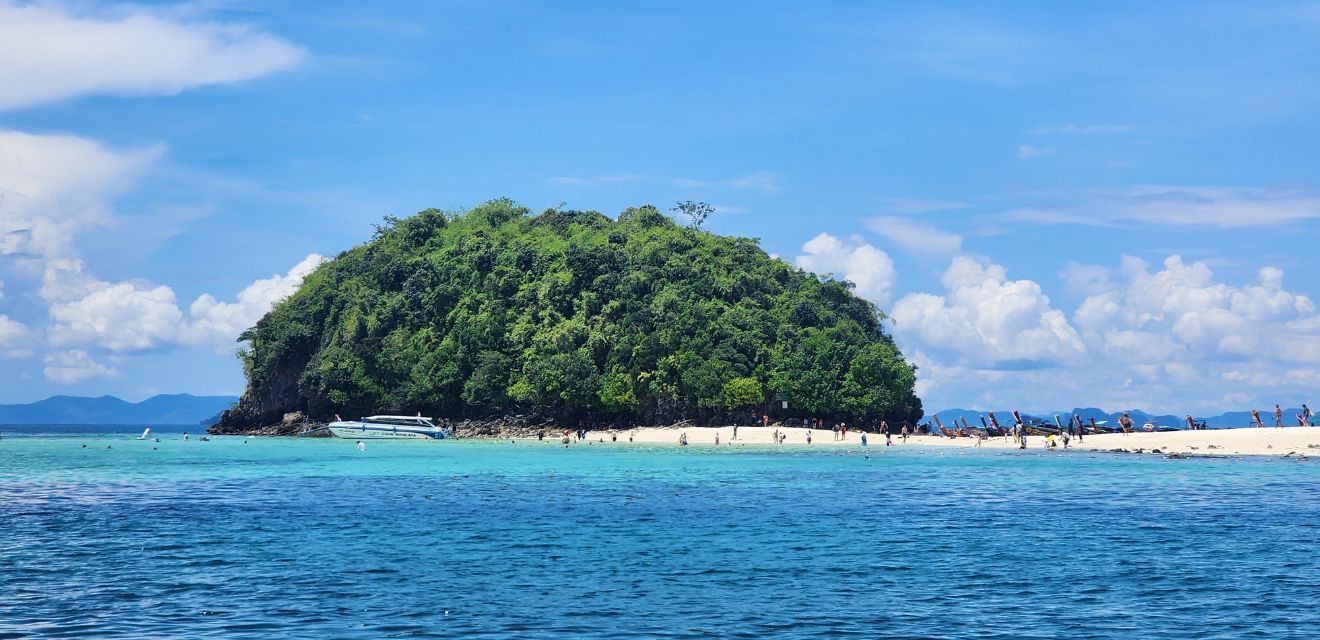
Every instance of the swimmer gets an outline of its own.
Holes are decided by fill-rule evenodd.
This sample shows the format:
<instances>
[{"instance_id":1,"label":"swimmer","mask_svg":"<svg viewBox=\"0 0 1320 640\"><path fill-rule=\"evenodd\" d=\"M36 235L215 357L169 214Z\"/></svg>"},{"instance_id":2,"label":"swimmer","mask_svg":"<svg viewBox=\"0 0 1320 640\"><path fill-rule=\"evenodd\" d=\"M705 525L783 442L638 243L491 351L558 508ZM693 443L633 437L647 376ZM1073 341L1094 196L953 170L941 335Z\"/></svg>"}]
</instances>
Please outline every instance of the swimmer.
<instances>
[{"instance_id":1,"label":"swimmer","mask_svg":"<svg viewBox=\"0 0 1320 640\"><path fill-rule=\"evenodd\" d=\"M366 447L364 442L360 440L359 439L356 443L356 447L359 452L364 452Z\"/></svg>"},{"instance_id":2,"label":"swimmer","mask_svg":"<svg viewBox=\"0 0 1320 640\"><path fill-rule=\"evenodd\" d=\"M182 440L187 441L189 440L189 433L187 432L183 432Z\"/></svg>"}]
</instances>

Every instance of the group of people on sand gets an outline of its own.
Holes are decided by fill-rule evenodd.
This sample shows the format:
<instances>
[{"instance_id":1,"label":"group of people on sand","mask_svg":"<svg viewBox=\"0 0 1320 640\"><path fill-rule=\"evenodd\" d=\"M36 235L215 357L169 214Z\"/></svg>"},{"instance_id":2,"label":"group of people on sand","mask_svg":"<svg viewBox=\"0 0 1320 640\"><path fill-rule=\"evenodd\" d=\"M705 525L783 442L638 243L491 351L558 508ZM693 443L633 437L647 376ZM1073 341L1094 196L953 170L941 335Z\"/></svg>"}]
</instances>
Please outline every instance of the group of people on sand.
<instances>
[{"instance_id":1,"label":"group of people on sand","mask_svg":"<svg viewBox=\"0 0 1320 640\"><path fill-rule=\"evenodd\" d=\"M1314 426L1313 419L1315 414L1311 411L1306 403L1302 403L1300 411L1294 415L1299 427L1303 427L1310 426ZM1284 416L1283 411L1280 405L1276 404L1273 414L1275 428L1284 428ZM1254 423L1257 428L1262 428L1264 425L1258 411L1252 408L1251 413Z\"/></svg>"}]
</instances>

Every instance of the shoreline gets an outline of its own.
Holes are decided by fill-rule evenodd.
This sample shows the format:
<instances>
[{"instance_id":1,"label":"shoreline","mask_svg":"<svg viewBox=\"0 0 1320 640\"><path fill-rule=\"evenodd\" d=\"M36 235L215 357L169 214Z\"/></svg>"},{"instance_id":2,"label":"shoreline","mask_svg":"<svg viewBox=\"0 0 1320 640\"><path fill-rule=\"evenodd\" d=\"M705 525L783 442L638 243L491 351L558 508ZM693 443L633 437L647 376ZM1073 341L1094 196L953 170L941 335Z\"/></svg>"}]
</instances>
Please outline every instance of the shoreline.
<instances>
[{"instance_id":1,"label":"shoreline","mask_svg":"<svg viewBox=\"0 0 1320 640\"><path fill-rule=\"evenodd\" d=\"M1320 457L1320 427L1248 428L1121 434L1103 434L1084 436L1082 443L1073 437L1067 451L1129 453L1190 456L1243 455L1289 457ZM687 433L689 446L713 447L719 435L719 446L742 445L773 445L773 432L778 431L788 435L783 446L798 449L809 447L860 447L860 432L848 431L846 438L836 440L833 431L795 427L738 426L735 440L733 426L717 427L674 426L611 430L588 430L586 441L578 443L570 430L570 446L608 444L664 444L678 446L679 435ZM899 435L892 435L893 447L924 446L955 448L976 448L977 439L973 437L955 438L933 435L910 435L905 444ZM982 440L980 449L1019 449L1019 444L1001 437ZM1027 436L1027 450L1045 449L1046 436ZM868 446L885 448L884 435L867 432ZM563 431L546 429L545 442L558 443ZM475 437L470 439L506 439L537 442L537 438L521 435L513 437ZM1055 451L1064 451L1061 440L1057 437ZM806 438L808 431L812 437L809 445Z\"/></svg>"}]
</instances>

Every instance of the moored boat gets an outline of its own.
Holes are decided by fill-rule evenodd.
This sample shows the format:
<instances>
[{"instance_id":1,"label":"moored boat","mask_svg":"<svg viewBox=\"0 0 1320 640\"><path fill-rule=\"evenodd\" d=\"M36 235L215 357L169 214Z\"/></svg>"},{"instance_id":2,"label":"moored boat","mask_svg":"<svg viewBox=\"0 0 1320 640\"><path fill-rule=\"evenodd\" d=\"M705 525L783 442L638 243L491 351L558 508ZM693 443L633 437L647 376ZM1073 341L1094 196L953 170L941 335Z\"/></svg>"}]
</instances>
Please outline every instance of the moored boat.
<instances>
[{"instance_id":1,"label":"moored boat","mask_svg":"<svg viewBox=\"0 0 1320 640\"><path fill-rule=\"evenodd\" d=\"M436 426L429 418L417 416L401 416L379 415L366 417L355 421L337 421L329 424L326 428L335 436L350 439L429 439L438 440L450 437L449 430Z\"/></svg>"}]
</instances>

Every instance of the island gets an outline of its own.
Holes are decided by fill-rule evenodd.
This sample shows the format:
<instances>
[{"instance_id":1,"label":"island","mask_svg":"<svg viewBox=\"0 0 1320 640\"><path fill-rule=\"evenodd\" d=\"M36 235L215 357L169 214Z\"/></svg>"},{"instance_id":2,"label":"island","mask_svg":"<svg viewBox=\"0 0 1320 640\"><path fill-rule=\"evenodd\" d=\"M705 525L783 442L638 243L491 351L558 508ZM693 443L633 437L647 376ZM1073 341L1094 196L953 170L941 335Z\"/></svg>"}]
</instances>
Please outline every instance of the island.
<instances>
[{"instance_id":1,"label":"island","mask_svg":"<svg viewBox=\"0 0 1320 640\"><path fill-rule=\"evenodd\" d=\"M378 413L421 414L452 424L461 436L527 433L548 428L625 428L679 424L718 425L825 419L873 429L880 420L916 425L923 412L914 390L917 369L905 359L884 326L885 316L874 304L854 294L849 282L805 271L765 253L755 239L716 235L700 228L703 216L684 226L652 205L629 208L613 219L594 211L548 209L537 215L508 199L497 199L463 212L428 209L406 218L386 218L370 240L325 262L238 340L247 389L209 430L218 434L292 434L325 420Z\"/></svg>"}]
</instances>

